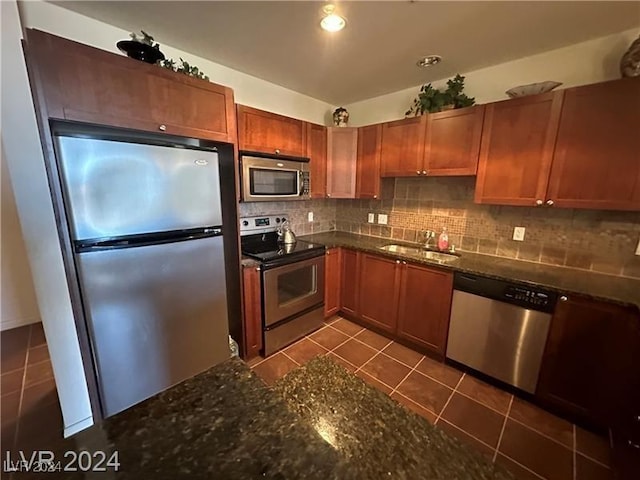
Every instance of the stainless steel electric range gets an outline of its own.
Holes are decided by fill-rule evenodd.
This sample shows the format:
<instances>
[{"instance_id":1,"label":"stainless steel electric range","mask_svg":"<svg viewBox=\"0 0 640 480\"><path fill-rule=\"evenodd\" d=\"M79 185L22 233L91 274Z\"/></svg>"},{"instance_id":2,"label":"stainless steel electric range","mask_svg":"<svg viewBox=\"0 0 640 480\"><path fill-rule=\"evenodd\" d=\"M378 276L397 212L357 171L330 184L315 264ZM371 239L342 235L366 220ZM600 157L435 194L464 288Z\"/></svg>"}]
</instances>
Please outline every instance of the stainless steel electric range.
<instances>
[{"instance_id":1,"label":"stainless steel electric range","mask_svg":"<svg viewBox=\"0 0 640 480\"><path fill-rule=\"evenodd\" d=\"M277 227L289 218L285 215L274 216L246 217L240 219L241 249L243 255L260 261L262 314L264 355L268 356L321 326L324 318L324 292L325 246L299 240L293 244L284 244L278 241Z\"/></svg>"}]
</instances>

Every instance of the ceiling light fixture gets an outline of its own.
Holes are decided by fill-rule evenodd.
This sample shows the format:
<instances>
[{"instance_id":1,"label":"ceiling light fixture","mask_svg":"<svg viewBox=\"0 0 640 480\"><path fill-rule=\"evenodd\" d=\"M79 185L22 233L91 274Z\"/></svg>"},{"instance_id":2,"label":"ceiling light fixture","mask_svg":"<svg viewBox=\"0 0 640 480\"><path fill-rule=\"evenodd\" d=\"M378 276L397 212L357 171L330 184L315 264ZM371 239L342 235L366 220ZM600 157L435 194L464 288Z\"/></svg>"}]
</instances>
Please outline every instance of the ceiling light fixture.
<instances>
[{"instance_id":1,"label":"ceiling light fixture","mask_svg":"<svg viewBox=\"0 0 640 480\"><path fill-rule=\"evenodd\" d=\"M320 23L321 28L329 32L336 32L342 30L346 25L346 19L343 17L335 13L335 6L330 4L323 7L324 16Z\"/></svg>"},{"instance_id":2,"label":"ceiling light fixture","mask_svg":"<svg viewBox=\"0 0 640 480\"><path fill-rule=\"evenodd\" d=\"M438 55L430 55L422 58L416 62L416 65L420 67L424 68L436 65L442 61L442 57Z\"/></svg>"}]
</instances>

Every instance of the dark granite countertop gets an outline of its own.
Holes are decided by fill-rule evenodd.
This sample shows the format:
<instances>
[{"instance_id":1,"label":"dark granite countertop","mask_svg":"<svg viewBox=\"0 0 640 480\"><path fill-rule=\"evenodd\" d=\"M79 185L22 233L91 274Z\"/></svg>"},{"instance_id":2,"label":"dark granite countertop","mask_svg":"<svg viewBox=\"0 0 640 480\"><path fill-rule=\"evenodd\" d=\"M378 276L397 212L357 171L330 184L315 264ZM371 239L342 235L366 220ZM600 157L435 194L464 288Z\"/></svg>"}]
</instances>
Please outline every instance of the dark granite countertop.
<instances>
[{"instance_id":1,"label":"dark granite countertop","mask_svg":"<svg viewBox=\"0 0 640 480\"><path fill-rule=\"evenodd\" d=\"M462 252L459 259L451 263L443 264L417 256L386 252L378 248L384 245L393 243L406 244L405 242L350 233L334 231L309 235L300 238L306 241L323 244L328 247L345 247L386 256L392 258L401 258L413 262L444 269L482 275L489 277L549 288L563 294L581 294L592 298L616 303L625 306L640 308L640 280L614 276L579 270L468 252Z\"/></svg>"},{"instance_id":2,"label":"dark granite countertop","mask_svg":"<svg viewBox=\"0 0 640 480\"><path fill-rule=\"evenodd\" d=\"M41 449L52 451L61 460L65 451L105 452L108 459L117 450L119 465L117 473L110 466L105 473L64 472L35 474L15 473L11 478L23 478L187 479L277 479L362 480L378 478L451 480L462 479L511 479L510 474L400 405L327 358L312 359L306 366L290 372L271 390L239 359L233 358L162 393L55 445L34 446L34 450Z\"/></svg>"}]
</instances>

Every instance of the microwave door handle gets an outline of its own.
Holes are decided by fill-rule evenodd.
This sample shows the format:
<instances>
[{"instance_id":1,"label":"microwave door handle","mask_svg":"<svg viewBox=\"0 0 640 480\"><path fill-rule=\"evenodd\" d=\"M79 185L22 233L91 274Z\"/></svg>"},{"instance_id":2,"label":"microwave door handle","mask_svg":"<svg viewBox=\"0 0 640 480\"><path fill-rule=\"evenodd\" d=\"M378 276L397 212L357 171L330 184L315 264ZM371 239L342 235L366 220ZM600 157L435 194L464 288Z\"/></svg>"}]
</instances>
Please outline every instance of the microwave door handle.
<instances>
[{"instance_id":1,"label":"microwave door handle","mask_svg":"<svg viewBox=\"0 0 640 480\"><path fill-rule=\"evenodd\" d=\"M304 190L304 175L302 171L300 171L298 172L299 176L299 196L303 196Z\"/></svg>"}]
</instances>

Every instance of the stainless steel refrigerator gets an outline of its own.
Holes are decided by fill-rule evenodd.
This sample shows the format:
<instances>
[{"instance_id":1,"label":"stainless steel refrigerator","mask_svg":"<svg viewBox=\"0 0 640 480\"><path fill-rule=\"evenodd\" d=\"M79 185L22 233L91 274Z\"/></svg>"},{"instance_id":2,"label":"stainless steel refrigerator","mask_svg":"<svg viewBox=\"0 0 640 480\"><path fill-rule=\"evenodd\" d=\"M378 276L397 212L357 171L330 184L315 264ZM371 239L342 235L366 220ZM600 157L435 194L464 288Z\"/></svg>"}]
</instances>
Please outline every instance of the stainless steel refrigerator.
<instances>
[{"instance_id":1,"label":"stainless steel refrigerator","mask_svg":"<svg viewBox=\"0 0 640 480\"><path fill-rule=\"evenodd\" d=\"M62 184L81 296L104 415L109 416L121 411L230 357L228 335L228 318L218 152L185 147L162 146L92 138L59 135L55 137Z\"/></svg>"}]
</instances>

